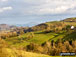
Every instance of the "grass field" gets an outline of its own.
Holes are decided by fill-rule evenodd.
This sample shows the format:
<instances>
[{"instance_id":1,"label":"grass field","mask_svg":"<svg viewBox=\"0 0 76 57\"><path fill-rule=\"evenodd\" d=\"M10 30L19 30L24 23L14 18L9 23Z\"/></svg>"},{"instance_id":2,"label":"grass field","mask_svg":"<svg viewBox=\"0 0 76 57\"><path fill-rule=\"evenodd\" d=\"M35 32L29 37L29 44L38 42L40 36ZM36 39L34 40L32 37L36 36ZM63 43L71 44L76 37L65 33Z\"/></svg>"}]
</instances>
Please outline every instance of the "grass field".
<instances>
[{"instance_id":1,"label":"grass field","mask_svg":"<svg viewBox=\"0 0 76 57\"><path fill-rule=\"evenodd\" d=\"M47 55L34 53L32 52L28 52L21 50L11 49L7 48L3 48L2 51L1 53L0 51L0 57L52 57ZM6 52L4 52L5 49Z\"/></svg>"},{"instance_id":2,"label":"grass field","mask_svg":"<svg viewBox=\"0 0 76 57\"><path fill-rule=\"evenodd\" d=\"M18 47L22 46L22 47L27 45L31 43L32 42L39 44L41 44L47 41L51 41L52 40L56 41L60 38L62 38L68 33L61 31L60 33L56 33L52 32L48 33L44 34L46 33L42 33L42 31L36 31L38 32L34 32L34 37L30 39L27 39L27 35L31 32L27 33L26 33L22 35L15 37L13 37L5 39L6 40L8 44L13 46Z\"/></svg>"},{"instance_id":3,"label":"grass field","mask_svg":"<svg viewBox=\"0 0 76 57\"><path fill-rule=\"evenodd\" d=\"M76 38L76 32L74 33L69 34L69 30L68 32L64 31L60 31L59 33L52 32L48 33L44 34L46 33L43 33L43 31L38 31L34 32L34 37L30 39L27 39L27 35L31 33L29 32L22 35L20 35L16 37L12 37L5 39L9 45L11 45L17 47L22 46L26 46L32 42L39 44L41 44L47 41L51 41L52 40L56 41L60 38L63 38L63 40L71 40L69 39L75 40ZM63 21L55 21L53 22L48 22L44 23L47 24L54 25L63 23ZM76 26L76 22L64 22L64 24L68 25L72 25Z\"/></svg>"},{"instance_id":4,"label":"grass field","mask_svg":"<svg viewBox=\"0 0 76 57\"><path fill-rule=\"evenodd\" d=\"M50 56L42 54L35 53L31 52L25 52L27 51L13 49L7 48L3 48L2 51L3 52L1 52L0 53L0 57L76 57L74 56ZM5 51L7 52L3 53L1 53L4 52Z\"/></svg>"}]
</instances>

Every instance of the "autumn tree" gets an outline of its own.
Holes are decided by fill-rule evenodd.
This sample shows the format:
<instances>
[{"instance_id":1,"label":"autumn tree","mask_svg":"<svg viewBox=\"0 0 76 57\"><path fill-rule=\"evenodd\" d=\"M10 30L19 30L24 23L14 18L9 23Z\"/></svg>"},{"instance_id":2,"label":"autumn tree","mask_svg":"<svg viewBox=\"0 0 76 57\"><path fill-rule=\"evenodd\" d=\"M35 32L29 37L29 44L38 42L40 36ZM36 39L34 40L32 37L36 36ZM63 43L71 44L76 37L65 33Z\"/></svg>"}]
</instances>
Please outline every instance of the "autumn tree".
<instances>
[{"instance_id":1,"label":"autumn tree","mask_svg":"<svg viewBox=\"0 0 76 57\"><path fill-rule=\"evenodd\" d=\"M46 33L50 32L51 30L49 23L46 28Z\"/></svg>"},{"instance_id":2,"label":"autumn tree","mask_svg":"<svg viewBox=\"0 0 76 57\"><path fill-rule=\"evenodd\" d=\"M76 40L72 42L73 49L76 54Z\"/></svg>"},{"instance_id":3,"label":"autumn tree","mask_svg":"<svg viewBox=\"0 0 76 57\"><path fill-rule=\"evenodd\" d=\"M26 47L27 52L28 51L31 51L41 53L43 53L43 48L39 45L34 43L29 43L31 44Z\"/></svg>"},{"instance_id":4,"label":"autumn tree","mask_svg":"<svg viewBox=\"0 0 76 57\"><path fill-rule=\"evenodd\" d=\"M30 39L34 37L34 33L32 32L31 32L27 35L27 39Z\"/></svg>"}]
</instances>

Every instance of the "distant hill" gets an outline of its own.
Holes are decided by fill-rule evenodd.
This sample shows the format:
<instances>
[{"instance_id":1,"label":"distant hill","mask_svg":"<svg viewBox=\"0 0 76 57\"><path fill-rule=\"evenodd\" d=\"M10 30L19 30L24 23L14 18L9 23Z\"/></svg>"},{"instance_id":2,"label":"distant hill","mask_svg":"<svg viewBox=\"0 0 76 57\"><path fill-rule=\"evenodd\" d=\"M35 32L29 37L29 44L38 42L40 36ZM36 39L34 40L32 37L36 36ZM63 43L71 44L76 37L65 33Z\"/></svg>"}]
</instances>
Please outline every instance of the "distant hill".
<instances>
[{"instance_id":1,"label":"distant hill","mask_svg":"<svg viewBox=\"0 0 76 57\"><path fill-rule=\"evenodd\" d=\"M0 24L0 31L5 30L9 30L16 27L16 26L4 24Z\"/></svg>"},{"instance_id":2,"label":"distant hill","mask_svg":"<svg viewBox=\"0 0 76 57\"><path fill-rule=\"evenodd\" d=\"M66 25L62 23L64 22L58 21L51 21L53 22L48 22L40 24L37 25L32 27L32 29L36 31L43 30L47 29L48 28L52 30L55 28L65 27L64 26Z\"/></svg>"},{"instance_id":3,"label":"distant hill","mask_svg":"<svg viewBox=\"0 0 76 57\"><path fill-rule=\"evenodd\" d=\"M67 25L71 25L76 26L76 17L72 17L74 18L67 18L63 20L57 21L52 21L44 23L42 23L32 27L32 29L36 31L37 30L43 30L47 28L47 27L51 27L49 28L52 29L60 27L65 27Z\"/></svg>"}]
</instances>

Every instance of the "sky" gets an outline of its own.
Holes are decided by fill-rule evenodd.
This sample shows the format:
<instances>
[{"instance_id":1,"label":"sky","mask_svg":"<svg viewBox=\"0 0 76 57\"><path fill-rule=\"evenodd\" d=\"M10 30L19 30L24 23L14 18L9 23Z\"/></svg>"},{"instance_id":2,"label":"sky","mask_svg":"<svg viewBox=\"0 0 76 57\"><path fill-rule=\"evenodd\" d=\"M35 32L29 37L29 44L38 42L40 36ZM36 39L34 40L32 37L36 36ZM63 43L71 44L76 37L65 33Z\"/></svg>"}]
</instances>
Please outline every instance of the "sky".
<instances>
[{"instance_id":1,"label":"sky","mask_svg":"<svg viewBox=\"0 0 76 57\"><path fill-rule=\"evenodd\" d=\"M2 23L9 24L24 24L37 23L41 23L51 21L61 20L66 18L75 17L76 17L76 0L0 0L0 24L4 24Z\"/></svg>"}]
</instances>

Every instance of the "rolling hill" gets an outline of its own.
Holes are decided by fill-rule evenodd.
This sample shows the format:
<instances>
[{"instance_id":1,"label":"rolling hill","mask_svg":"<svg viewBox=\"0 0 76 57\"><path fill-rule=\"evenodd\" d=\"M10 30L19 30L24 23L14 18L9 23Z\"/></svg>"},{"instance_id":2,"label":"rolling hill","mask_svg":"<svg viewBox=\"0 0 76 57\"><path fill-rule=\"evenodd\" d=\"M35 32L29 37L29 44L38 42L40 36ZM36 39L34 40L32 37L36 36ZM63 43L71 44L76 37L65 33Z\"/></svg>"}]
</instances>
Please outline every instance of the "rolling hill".
<instances>
[{"instance_id":1,"label":"rolling hill","mask_svg":"<svg viewBox=\"0 0 76 57\"><path fill-rule=\"evenodd\" d=\"M30 45L32 43L38 44L34 46L40 45L38 46L41 46L38 48L42 48L40 50L40 52L43 47L42 45L47 42L50 42L50 44L53 40L55 44L57 47L57 42L60 38L63 42L64 41L65 44L65 41L69 41L67 42L71 41L75 41L76 39L76 34L75 30L71 30L70 28L71 26L75 26L76 28L76 21L75 23L76 18L68 18L70 19L66 19L63 21L64 20L60 21L56 21L43 23L32 27L28 28L26 33L21 34L17 36L5 38L4 40L6 41L8 45L17 49L17 50L11 51L14 49L6 48L8 54L12 53L11 55L8 55L13 57L13 54L14 54L15 57L18 57L18 54L20 56L21 54L22 57L26 57L24 56L29 57L38 57L36 56L41 57L49 57L51 56L41 54L33 53L33 50L32 52L28 52L24 51L28 45ZM28 31L28 29L31 29L31 31ZM70 23L70 20L74 20L72 21ZM24 30L26 28L23 28L23 32ZM18 50L19 49L24 49L22 50ZM22 53L18 53L18 51L20 52ZM22 29L21 27L20 30ZM70 47L69 48L71 47L72 48L69 44ZM63 43L62 45L64 45ZM55 50L57 50L56 48Z\"/></svg>"},{"instance_id":2,"label":"rolling hill","mask_svg":"<svg viewBox=\"0 0 76 57\"><path fill-rule=\"evenodd\" d=\"M50 25L50 29L53 30L55 28L61 29L62 28L66 27L66 25L72 25L68 22L64 22L64 25L62 21L55 21L53 22L49 22L41 24L40 24L36 26L31 27L32 30L35 30L33 31L32 32L34 33L34 37L30 39L27 39L27 36L32 33L30 32L26 33L23 34L15 37L12 37L5 39L9 44L17 47L21 46L25 46L29 44L31 42L38 43L36 44L41 44L47 41L52 41L52 40L56 41L61 38L62 39L67 40L71 40L69 39L74 40L76 40L75 36L76 34L76 32L72 31L74 30L70 30L68 32L65 30L59 30L59 32L54 32L50 31L49 33L45 33L46 29L48 26L49 25ZM76 23L74 22L70 22L74 25L73 23ZM73 32L71 33L70 31L71 31ZM70 19L69 18L69 20L70 20Z\"/></svg>"}]
</instances>

